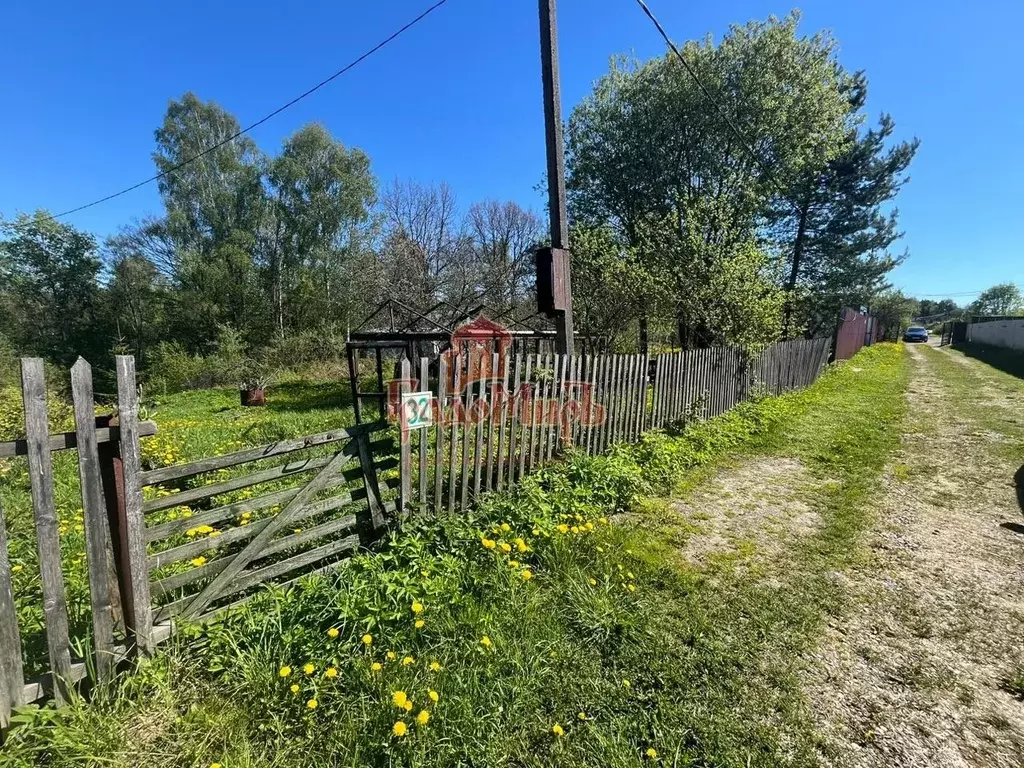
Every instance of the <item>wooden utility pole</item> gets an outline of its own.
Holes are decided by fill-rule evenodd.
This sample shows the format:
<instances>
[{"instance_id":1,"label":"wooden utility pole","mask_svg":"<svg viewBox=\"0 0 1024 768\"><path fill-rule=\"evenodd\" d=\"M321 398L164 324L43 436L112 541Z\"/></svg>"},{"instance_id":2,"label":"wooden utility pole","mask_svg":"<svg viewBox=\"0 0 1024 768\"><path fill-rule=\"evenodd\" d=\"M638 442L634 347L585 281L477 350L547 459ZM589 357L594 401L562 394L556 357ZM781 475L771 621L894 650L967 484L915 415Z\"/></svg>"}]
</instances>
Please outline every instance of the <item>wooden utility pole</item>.
<instances>
[{"instance_id":1,"label":"wooden utility pole","mask_svg":"<svg viewBox=\"0 0 1024 768\"><path fill-rule=\"evenodd\" d=\"M556 0L539 0L540 33L545 125L551 247L538 250L536 257L538 303L539 309L554 318L556 326L556 351L560 354L574 355L574 339L567 213L565 183L564 155L557 45Z\"/></svg>"}]
</instances>

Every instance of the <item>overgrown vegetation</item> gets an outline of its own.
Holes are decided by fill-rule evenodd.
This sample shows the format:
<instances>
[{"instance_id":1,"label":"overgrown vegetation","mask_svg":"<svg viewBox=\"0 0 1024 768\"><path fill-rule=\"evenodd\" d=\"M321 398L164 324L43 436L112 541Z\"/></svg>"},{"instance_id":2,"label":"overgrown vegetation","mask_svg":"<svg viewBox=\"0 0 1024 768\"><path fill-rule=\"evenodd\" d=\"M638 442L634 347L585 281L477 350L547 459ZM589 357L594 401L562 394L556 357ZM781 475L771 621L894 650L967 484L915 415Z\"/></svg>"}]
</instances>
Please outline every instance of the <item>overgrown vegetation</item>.
<instances>
[{"instance_id":1,"label":"overgrown vegetation","mask_svg":"<svg viewBox=\"0 0 1024 768\"><path fill-rule=\"evenodd\" d=\"M794 675L797 656L816 636L824 612L840 609L843 590L831 574L856 556L857 536L870 519L869 497L886 456L897 442L906 372L900 348L880 345L861 352L856 365L833 369L806 392L749 402L709 422L691 425L679 435L649 434L641 444L598 457L577 456L528 478L512 492L493 495L470 516L414 521L395 533L381 551L360 555L335 578L311 580L286 592L266 593L220 623L189 631L87 706L24 711L4 750L14 765L69 765L93 760L115 765L610 765L812 765L816 761L814 735ZM771 573L718 564L712 573L683 564L665 526L689 530L651 497L678 491L700 470L735 452L780 452L801 458L823 481L812 502L823 518L819 531L793 548Z\"/></svg>"}]
</instances>

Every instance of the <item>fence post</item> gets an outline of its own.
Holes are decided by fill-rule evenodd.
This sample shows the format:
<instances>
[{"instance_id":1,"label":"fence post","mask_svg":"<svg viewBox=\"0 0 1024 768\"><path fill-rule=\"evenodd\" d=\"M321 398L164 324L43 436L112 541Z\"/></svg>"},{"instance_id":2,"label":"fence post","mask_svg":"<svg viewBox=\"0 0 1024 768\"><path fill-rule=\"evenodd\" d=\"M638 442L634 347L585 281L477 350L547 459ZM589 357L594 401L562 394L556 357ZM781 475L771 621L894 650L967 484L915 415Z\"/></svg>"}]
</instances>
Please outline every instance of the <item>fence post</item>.
<instances>
[{"instance_id":1,"label":"fence post","mask_svg":"<svg viewBox=\"0 0 1024 768\"><path fill-rule=\"evenodd\" d=\"M8 727L11 709L24 704L24 679L21 655L21 642L13 596L10 566L2 501L0 501L0 728Z\"/></svg>"},{"instance_id":2,"label":"fence post","mask_svg":"<svg viewBox=\"0 0 1024 768\"><path fill-rule=\"evenodd\" d=\"M71 668L69 644L69 625L61 563L59 534L54 499L52 461L50 449L45 377L43 363L40 358L22 358L21 365L28 461L35 521L41 585L43 596L47 643L53 679L53 692L58 705L67 700L69 676Z\"/></svg>"},{"instance_id":3,"label":"fence post","mask_svg":"<svg viewBox=\"0 0 1024 768\"><path fill-rule=\"evenodd\" d=\"M122 551L122 571L123 587L127 597L124 606L127 627L134 635L136 650L146 656L153 651L152 632L153 617L151 609L144 520L142 508L141 449L138 431L138 398L134 357L118 355L116 359L120 456L123 476L123 505L119 505L121 514L118 521L119 535Z\"/></svg>"},{"instance_id":4,"label":"fence post","mask_svg":"<svg viewBox=\"0 0 1024 768\"><path fill-rule=\"evenodd\" d=\"M75 417L79 475L83 510L88 574L91 600L91 609L96 659L96 672L99 680L107 680L113 668L113 614L111 605L109 577L110 537L103 501L96 433L94 394L91 367L87 361L80 357L71 369L71 383Z\"/></svg>"},{"instance_id":5,"label":"fence post","mask_svg":"<svg viewBox=\"0 0 1024 768\"><path fill-rule=\"evenodd\" d=\"M410 392L409 383L411 376L411 363L407 357L403 357L400 362L399 371L399 388L398 419L400 435L400 485L399 514L403 517L407 514L412 502L412 460L411 437L410 430L406 428L406 417L405 410L401 401L403 395Z\"/></svg>"}]
</instances>

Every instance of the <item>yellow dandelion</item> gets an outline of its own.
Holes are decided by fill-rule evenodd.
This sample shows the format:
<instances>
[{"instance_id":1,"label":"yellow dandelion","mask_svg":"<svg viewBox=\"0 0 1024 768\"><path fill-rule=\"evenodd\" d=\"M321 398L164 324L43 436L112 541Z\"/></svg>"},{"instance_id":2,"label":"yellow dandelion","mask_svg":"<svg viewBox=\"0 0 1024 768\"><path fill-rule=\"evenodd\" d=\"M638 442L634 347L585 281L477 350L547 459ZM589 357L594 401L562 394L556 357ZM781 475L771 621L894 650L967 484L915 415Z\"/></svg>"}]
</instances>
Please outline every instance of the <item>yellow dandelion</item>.
<instances>
[{"instance_id":1,"label":"yellow dandelion","mask_svg":"<svg viewBox=\"0 0 1024 768\"><path fill-rule=\"evenodd\" d=\"M317 699L311 699L307 701L306 705L308 709L316 709L318 705Z\"/></svg>"},{"instance_id":2,"label":"yellow dandelion","mask_svg":"<svg viewBox=\"0 0 1024 768\"><path fill-rule=\"evenodd\" d=\"M608 524L609 521L607 517L600 517L599 519L599 523L602 524Z\"/></svg>"},{"instance_id":3,"label":"yellow dandelion","mask_svg":"<svg viewBox=\"0 0 1024 768\"><path fill-rule=\"evenodd\" d=\"M481 541L482 546L487 549L494 549L497 543L493 540L483 537Z\"/></svg>"},{"instance_id":4,"label":"yellow dandelion","mask_svg":"<svg viewBox=\"0 0 1024 768\"><path fill-rule=\"evenodd\" d=\"M562 523L564 524L559 524L556 528L556 530L560 533L564 534L568 532L569 528L566 524Z\"/></svg>"},{"instance_id":5,"label":"yellow dandelion","mask_svg":"<svg viewBox=\"0 0 1024 768\"><path fill-rule=\"evenodd\" d=\"M294 534L299 534L301 533L303 529L300 527L299 528L295 528L293 531Z\"/></svg>"},{"instance_id":6,"label":"yellow dandelion","mask_svg":"<svg viewBox=\"0 0 1024 768\"><path fill-rule=\"evenodd\" d=\"M519 562L515 560L510 560L509 562L508 560L508 565L512 568L518 568L519 566Z\"/></svg>"},{"instance_id":7,"label":"yellow dandelion","mask_svg":"<svg viewBox=\"0 0 1024 768\"><path fill-rule=\"evenodd\" d=\"M562 737L564 734L564 730L559 724L555 724L552 728L552 733L557 737Z\"/></svg>"},{"instance_id":8,"label":"yellow dandelion","mask_svg":"<svg viewBox=\"0 0 1024 768\"><path fill-rule=\"evenodd\" d=\"M584 528L588 531L593 531L594 529L594 525L591 521L587 521L584 526Z\"/></svg>"},{"instance_id":9,"label":"yellow dandelion","mask_svg":"<svg viewBox=\"0 0 1024 768\"><path fill-rule=\"evenodd\" d=\"M392 699L393 702L397 707L402 708L408 700L407 695L404 691L399 690L392 693Z\"/></svg>"},{"instance_id":10,"label":"yellow dandelion","mask_svg":"<svg viewBox=\"0 0 1024 768\"><path fill-rule=\"evenodd\" d=\"M439 700L439 694L435 690L431 689L428 692L428 697L436 704Z\"/></svg>"},{"instance_id":11,"label":"yellow dandelion","mask_svg":"<svg viewBox=\"0 0 1024 768\"><path fill-rule=\"evenodd\" d=\"M200 556L190 560L192 566L196 567L200 567L206 563L206 557Z\"/></svg>"},{"instance_id":12,"label":"yellow dandelion","mask_svg":"<svg viewBox=\"0 0 1024 768\"><path fill-rule=\"evenodd\" d=\"M405 702L404 708L407 712L412 710L413 708L413 703L410 699Z\"/></svg>"},{"instance_id":13,"label":"yellow dandelion","mask_svg":"<svg viewBox=\"0 0 1024 768\"><path fill-rule=\"evenodd\" d=\"M22 571L23 570L23 566L19 564L12 566L11 570L12 570L13 573L17 573Z\"/></svg>"},{"instance_id":14,"label":"yellow dandelion","mask_svg":"<svg viewBox=\"0 0 1024 768\"><path fill-rule=\"evenodd\" d=\"M395 652L393 651L388 651L386 654L386 658L392 661L396 659L397 657Z\"/></svg>"},{"instance_id":15,"label":"yellow dandelion","mask_svg":"<svg viewBox=\"0 0 1024 768\"><path fill-rule=\"evenodd\" d=\"M339 629L332 627L327 630L327 634L331 639L339 637Z\"/></svg>"},{"instance_id":16,"label":"yellow dandelion","mask_svg":"<svg viewBox=\"0 0 1024 768\"><path fill-rule=\"evenodd\" d=\"M331 667L325 671L325 677L334 679L338 674L338 669Z\"/></svg>"},{"instance_id":17,"label":"yellow dandelion","mask_svg":"<svg viewBox=\"0 0 1024 768\"><path fill-rule=\"evenodd\" d=\"M311 663L306 663L303 668L304 673L308 676L313 674L316 669L315 665Z\"/></svg>"},{"instance_id":18,"label":"yellow dandelion","mask_svg":"<svg viewBox=\"0 0 1024 768\"><path fill-rule=\"evenodd\" d=\"M371 645L373 641L373 636L368 633L363 635L361 639L363 644L367 646Z\"/></svg>"},{"instance_id":19,"label":"yellow dandelion","mask_svg":"<svg viewBox=\"0 0 1024 768\"><path fill-rule=\"evenodd\" d=\"M632 579L636 578L635 577L633 573L631 572L627 572L627 578Z\"/></svg>"},{"instance_id":20,"label":"yellow dandelion","mask_svg":"<svg viewBox=\"0 0 1024 768\"><path fill-rule=\"evenodd\" d=\"M623 686L627 689L631 687L631 682L627 679L623 679L622 682Z\"/></svg>"},{"instance_id":21,"label":"yellow dandelion","mask_svg":"<svg viewBox=\"0 0 1024 768\"><path fill-rule=\"evenodd\" d=\"M210 768L222 768L221 764L219 763L211 763L209 767Z\"/></svg>"},{"instance_id":22,"label":"yellow dandelion","mask_svg":"<svg viewBox=\"0 0 1024 768\"><path fill-rule=\"evenodd\" d=\"M186 535L189 537L193 537L197 535L198 534L198 530L194 528L193 528L186 530Z\"/></svg>"},{"instance_id":23,"label":"yellow dandelion","mask_svg":"<svg viewBox=\"0 0 1024 768\"><path fill-rule=\"evenodd\" d=\"M278 673L280 677L286 677L290 676L292 672L292 668L289 666L282 666Z\"/></svg>"},{"instance_id":24,"label":"yellow dandelion","mask_svg":"<svg viewBox=\"0 0 1024 768\"><path fill-rule=\"evenodd\" d=\"M504 523L501 523L500 527L503 532L509 532L511 529L510 525L506 522L502 522Z\"/></svg>"},{"instance_id":25,"label":"yellow dandelion","mask_svg":"<svg viewBox=\"0 0 1024 768\"><path fill-rule=\"evenodd\" d=\"M372 663L370 668L372 672L378 672L382 669L382 665L378 662L373 662L375 663Z\"/></svg>"},{"instance_id":26,"label":"yellow dandelion","mask_svg":"<svg viewBox=\"0 0 1024 768\"><path fill-rule=\"evenodd\" d=\"M596 586L598 582L597 581L596 579L592 578L589 579L589 584L592 586Z\"/></svg>"},{"instance_id":27,"label":"yellow dandelion","mask_svg":"<svg viewBox=\"0 0 1024 768\"><path fill-rule=\"evenodd\" d=\"M421 710L416 717L416 721L418 725L423 726L427 725L430 719L430 714L428 710Z\"/></svg>"},{"instance_id":28,"label":"yellow dandelion","mask_svg":"<svg viewBox=\"0 0 1024 768\"><path fill-rule=\"evenodd\" d=\"M402 665L407 666L411 665L415 662L415 658L411 656L407 656L402 659Z\"/></svg>"},{"instance_id":29,"label":"yellow dandelion","mask_svg":"<svg viewBox=\"0 0 1024 768\"><path fill-rule=\"evenodd\" d=\"M500 544L500 548L505 554L509 553L512 549L511 545L506 542L502 541Z\"/></svg>"},{"instance_id":30,"label":"yellow dandelion","mask_svg":"<svg viewBox=\"0 0 1024 768\"><path fill-rule=\"evenodd\" d=\"M292 684L290 687L290 691L294 694L298 693L301 687L297 684Z\"/></svg>"},{"instance_id":31,"label":"yellow dandelion","mask_svg":"<svg viewBox=\"0 0 1024 768\"><path fill-rule=\"evenodd\" d=\"M407 731L407 727L405 723L401 721L398 721L393 724L392 731L395 737L402 737L406 735Z\"/></svg>"},{"instance_id":32,"label":"yellow dandelion","mask_svg":"<svg viewBox=\"0 0 1024 768\"><path fill-rule=\"evenodd\" d=\"M211 538L219 536L223 533L222 532L218 530L213 530L215 531L210 532L208 537Z\"/></svg>"},{"instance_id":33,"label":"yellow dandelion","mask_svg":"<svg viewBox=\"0 0 1024 768\"><path fill-rule=\"evenodd\" d=\"M515 544L518 551L522 553L529 551L529 548L525 541L521 538L517 538L515 541Z\"/></svg>"},{"instance_id":34,"label":"yellow dandelion","mask_svg":"<svg viewBox=\"0 0 1024 768\"><path fill-rule=\"evenodd\" d=\"M429 666L430 670L435 672L440 671L442 667L438 661L432 661Z\"/></svg>"},{"instance_id":35,"label":"yellow dandelion","mask_svg":"<svg viewBox=\"0 0 1024 768\"><path fill-rule=\"evenodd\" d=\"M480 644L489 649L492 645L492 642L488 636L484 635L480 640Z\"/></svg>"},{"instance_id":36,"label":"yellow dandelion","mask_svg":"<svg viewBox=\"0 0 1024 768\"><path fill-rule=\"evenodd\" d=\"M527 581L532 579L533 575L531 569L524 569L521 573L522 579Z\"/></svg>"},{"instance_id":37,"label":"yellow dandelion","mask_svg":"<svg viewBox=\"0 0 1024 768\"><path fill-rule=\"evenodd\" d=\"M577 534L581 531L579 527L574 525L570 529L570 530L573 534Z\"/></svg>"},{"instance_id":38,"label":"yellow dandelion","mask_svg":"<svg viewBox=\"0 0 1024 768\"><path fill-rule=\"evenodd\" d=\"M417 620L416 620L414 624L415 628L420 629L424 627L425 625L425 621L421 619Z\"/></svg>"},{"instance_id":39,"label":"yellow dandelion","mask_svg":"<svg viewBox=\"0 0 1024 768\"><path fill-rule=\"evenodd\" d=\"M587 716L585 712L581 711L580 711L577 716L579 720L583 721L587 720Z\"/></svg>"},{"instance_id":40,"label":"yellow dandelion","mask_svg":"<svg viewBox=\"0 0 1024 768\"><path fill-rule=\"evenodd\" d=\"M424 608L423 604L418 601L414 601L412 604L411 609L414 614L419 614L423 612Z\"/></svg>"},{"instance_id":41,"label":"yellow dandelion","mask_svg":"<svg viewBox=\"0 0 1024 768\"><path fill-rule=\"evenodd\" d=\"M657 759L658 755L657 751L653 747L647 749L645 754L649 759L653 760Z\"/></svg>"},{"instance_id":42,"label":"yellow dandelion","mask_svg":"<svg viewBox=\"0 0 1024 768\"><path fill-rule=\"evenodd\" d=\"M627 589L631 592L635 592L636 590L636 585L631 583L627 586Z\"/></svg>"}]
</instances>

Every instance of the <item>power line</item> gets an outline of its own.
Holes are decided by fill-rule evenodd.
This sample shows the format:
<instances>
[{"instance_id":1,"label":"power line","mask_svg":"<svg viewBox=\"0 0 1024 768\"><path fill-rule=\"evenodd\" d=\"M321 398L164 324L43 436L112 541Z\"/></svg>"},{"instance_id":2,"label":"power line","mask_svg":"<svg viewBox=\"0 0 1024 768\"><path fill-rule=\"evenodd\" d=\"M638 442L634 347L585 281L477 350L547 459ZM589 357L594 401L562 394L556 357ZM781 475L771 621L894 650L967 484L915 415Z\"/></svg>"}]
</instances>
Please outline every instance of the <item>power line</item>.
<instances>
[{"instance_id":1,"label":"power line","mask_svg":"<svg viewBox=\"0 0 1024 768\"><path fill-rule=\"evenodd\" d=\"M62 212L32 220L35 221L55 220L100 204L121 196L162 178L179 170L253 130L312 94L353 68L393 41L425 18L436 9L445 4L449 0L439 0L386 38L331 75L268 114L225 139L210 146L193 156L168 169L119 191L90 202Z\"/></svg>"},{"instance_id":2,"label":"power line","mask_svg":"<svg viewBox=\"0 0 1024 768\"><path fill-rule=\"evenodd\" d=\"M723 109L720 103L700 79L694 70L668 35L666 31L650 9L644 0L635 0L655 26L669 47L679 60L689 75L708 101L713 105L717 113L736 137L743 148L760 168L762 172L782 196L783 200L791 206L797 214L801 214L799 207L786 196L785 189L775 178L768 167L753 148L749 141Z\"/></svg>"}]
</instances>

